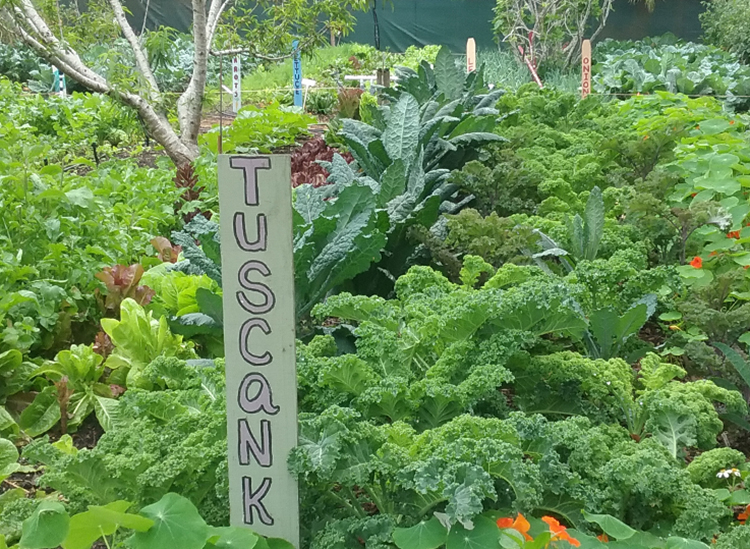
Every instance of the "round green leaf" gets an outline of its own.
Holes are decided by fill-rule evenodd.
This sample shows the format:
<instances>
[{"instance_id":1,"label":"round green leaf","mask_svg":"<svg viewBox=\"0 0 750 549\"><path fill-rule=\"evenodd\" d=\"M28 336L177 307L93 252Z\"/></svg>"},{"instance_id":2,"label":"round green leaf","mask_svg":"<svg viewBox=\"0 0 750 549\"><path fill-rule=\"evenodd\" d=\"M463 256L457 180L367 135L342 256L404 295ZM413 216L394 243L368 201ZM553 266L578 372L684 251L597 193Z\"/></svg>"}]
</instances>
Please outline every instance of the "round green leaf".
<instances>
[{"instance_id":1,"label":"round green leaf","mask_svg":"<svg viewBox=\"0 0 750 549\"><path fill-rule=\"evenodd\" d=\"M711 157L709 163L711 169L722 168L730 168L736 164L741 160L736 155L727 153L720 154Z\"/></svg>"},{"instance_id":2,"label":"round green leaf","mask_svg":"<svg viewBox=\"0 0 750 549\"><path fill-rule=\"evenodd\" d=\"M140 514L154 521L154 526L146 532L136 532L131 539L132 549L163 549L168 548L191 549L203 549L211 534L211 530L202 518L195 507L187 498L173 493L168 493L157 502L142 509Z\"/></svg>"},{"instance_id":3,"label":"round green leaf","mask_svg":"<svg viewBox=\"0 0 750 549\"><path fill-rule=\"evenodd\" d=\"M743 489L732 492L732 493L727 502L730 505L746 505L750 504L750 493Z\"/></svg>"},{"instance_id":4,"label":"round green leaf","mask_svg":"<svg viewBox=\"0 0 750 549\"><path fill-rule=\"evenodd\" d=\"M446 529L437 518L434 517L428 521L423 521L413 527L407 528L396 528L393 533L393 539L396 545L401 549L436 549L444 544L448 533Z\"/></svg>"},{"instance_id":5,"label":"round green leaf","mask_svg":"<svg viewBox=\"0 0 750 549\"><path fill-rule=\"evenodd\" d=\"M133 519L141 522L141 526L146 526L140 530L144 531L153 525L153 521L139 515L126 515L125 512L132 504L126 501L115 501L103 507L91 506L88 511L75 515L71 518L68 536L62 544L63 549L90 549L92 545L104 535L111 535L121 526L130 527L126 523ZM119 519L119 515L124 515L132 519Z\"/></svg>"},{"instance_id":6,"label":"round green leaf","mask_svg":"<svg viewBox=\"0 0 750 549\"><path fill-rule=\"evenodd\" d=\"M706 135L713 135L724 132L730 128L729 120L724 119L716 118L718 119L705 120L700 122L699 127L701 132Z\"/></svg>"},{"instance_id":7,"label":"round green leaf","mask_svg":"<svg viewBox=\"0 0 750 549\"><path fill-rule=\"evenodd\" d=\"M288 541L284 539L280 538L266 538L267 545L269 549L294 549L294 545Z\"/></svg>"},{"instance_id":8,"label":"round green leaf","mask_svg":"<svg viewBox=\"0 0 750 549\"><path fill-rule=\"evenodd\" d=\"M224 527L220 528L213 528L212 533L211 544L218 549L253 549L258 544L259 536L249 529L237 527Z\"/></svg>"},{"instance_id":9,"label":"round green leaf","mask_svg":"<svg viewBox=\"0 0 750 549\"><path fill-rule=\"evenodd\" d=\"M449 533L446 545L446 549L486 549L490 547L497 547L499 540L500 530L495 523L488 519L483 517L477 517L474 523L474 528L469 530L459 523L454 525Z\"/></svg>"},{"instance_id":10,"label":"round green leaf","mask_svg":"<svg viewBox=\"0 0 750 549\"><path fill-rule=\"evenodd\" d=\"M663 549L709 549L709 546L701 542L678 537L669 537Z\"/></svg>"},{"instance_id":11,"label":"round green leaf","mask_svg":"<svg viewBox=\"0 0 750 549\"><path fill-rule=\"evenodd\" d=\"M637 531L613 516L605 514L592 514L583 510L582 513L584 517L587 521L595 523L600 526L603 532L609 536L618 540L625 540L631 538Z\"/></svg>"},{"instance_id":12,"label":"round green leaf","mask_svg":"<svg viewBox=\"0 0 750 549\"><path fill-rule=\"evenodd\" d=\"M500 530L500 539L499 537L500 546L506 549L518 549L524 547L525 539L522 533L512 528L505 528Z\"/></svg>"},{"instance_id":13,"label":"round green leaf","mask_svg":"<svg viewBox=\"0 0 750 549\"><path fill-rule=\"evenodd\" d=\"M715 495L720 501L724 501L728 499L731 495L731 493L728 489L722 488L720 489L715 489L713 490Z\"/></svg>"},{"instance_id":14,"label":"round green leaf","mask_svg":"<svg viewBox=\"0 0 750 549\"><path fill-rule=\"evenodd\" d=\"M660 314L658 318L663 321L668 322L679 320L682 318L682 314L677 311L671 311Z\"/></svg>"},{"instance_id":15,"label":"round green leaf","mask_svg":"<svg viewBox=\"0 0 750 549\"><path fill-rule=\"evenodd\" d=\"M54 501L42 501L34 512L23 524L20 545L21 549L53 549L58 547L66 538L69 530L70 518L62 504Z\"/></svg>"}]
</instances>

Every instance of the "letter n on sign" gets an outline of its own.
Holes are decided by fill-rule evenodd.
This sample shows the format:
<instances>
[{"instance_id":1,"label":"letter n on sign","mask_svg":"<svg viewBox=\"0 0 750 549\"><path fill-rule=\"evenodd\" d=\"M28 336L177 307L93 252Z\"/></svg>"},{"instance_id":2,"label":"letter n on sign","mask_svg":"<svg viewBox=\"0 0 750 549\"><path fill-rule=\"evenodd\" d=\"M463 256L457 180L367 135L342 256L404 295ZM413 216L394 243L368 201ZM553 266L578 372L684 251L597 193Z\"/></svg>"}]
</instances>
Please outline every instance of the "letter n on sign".
<instances>
[{"instance_id":1,"label":"letter n on sign","mask_svg":"<svg viewBox=\"0 0 750 549\"><path fill-rule=\"evenodd\" d=\"M297 443L297 401L295 347L295 321L292 234L291 166L289 155L247 156L219 155L218 165L221 226L225 350L226 354L227 406L231 524L238 526L246 526L261 534L285 539L299 547L298 487L287 468L287 457Z\"/></svg>"}]
</instances>

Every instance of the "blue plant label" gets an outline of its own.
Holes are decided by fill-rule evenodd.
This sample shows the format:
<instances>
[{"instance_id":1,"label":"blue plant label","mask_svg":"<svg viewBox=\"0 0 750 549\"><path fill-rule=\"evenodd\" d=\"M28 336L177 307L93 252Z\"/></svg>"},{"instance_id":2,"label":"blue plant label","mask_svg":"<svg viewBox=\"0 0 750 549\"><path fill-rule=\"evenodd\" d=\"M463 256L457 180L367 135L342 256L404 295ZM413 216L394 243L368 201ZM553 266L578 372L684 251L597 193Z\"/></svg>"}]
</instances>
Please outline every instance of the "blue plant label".
<instances>
[{"instance_id":1,"label":"blue plant label","mask_svg":"<svg viewBox=\"0 0 750 549\"><path fill-rule=\"evenodd\" d=\"M301 57L299 49L299 41L294 39L293 44L294 57L293 58L293 80L294 106L303 107L302 76Z\"/></svg>"}]
</instances>

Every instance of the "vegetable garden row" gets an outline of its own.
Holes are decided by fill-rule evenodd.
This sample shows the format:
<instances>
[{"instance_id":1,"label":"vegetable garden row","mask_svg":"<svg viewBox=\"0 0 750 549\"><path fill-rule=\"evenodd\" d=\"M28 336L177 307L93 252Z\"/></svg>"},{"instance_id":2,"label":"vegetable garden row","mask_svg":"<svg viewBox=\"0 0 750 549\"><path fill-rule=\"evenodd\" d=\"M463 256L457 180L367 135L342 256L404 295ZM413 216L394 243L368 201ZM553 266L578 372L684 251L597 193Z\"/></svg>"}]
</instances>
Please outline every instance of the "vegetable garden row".
<instances>
[{"instance_id":1,"label":"vegetable garden row","mask_svg":"<svg viewBox=\"0 0 750 549\"><path fill-rule=\"evenodd\" d=\"M747 65L715 47L661 41L630 44L603 42L596 51L594 94L583 100L566 87L504 81L488 64L466 76L446 49L412 52L416 61L398 71L398 85L374 95L350 89L338 95L338 111L324 136L308 135L313 116L285 106L283 94L273 95L264 107L247 106L224 133L224 152L265 152L293 146L295 287L300 442L287 463L299 482L303 547L316 549L653 548L750 549L748 514L750 361L750 142L747 137ZM144 144L138 119L107 97L77 92L67 99L24 94L20 85L3 78L0 82L0 481L0 547L84 549L95 547L146 549L281 548L290 544L229 526L222 301L215 130L203 135L199 160L179 169Z\"/></svg>"}]
</instances>

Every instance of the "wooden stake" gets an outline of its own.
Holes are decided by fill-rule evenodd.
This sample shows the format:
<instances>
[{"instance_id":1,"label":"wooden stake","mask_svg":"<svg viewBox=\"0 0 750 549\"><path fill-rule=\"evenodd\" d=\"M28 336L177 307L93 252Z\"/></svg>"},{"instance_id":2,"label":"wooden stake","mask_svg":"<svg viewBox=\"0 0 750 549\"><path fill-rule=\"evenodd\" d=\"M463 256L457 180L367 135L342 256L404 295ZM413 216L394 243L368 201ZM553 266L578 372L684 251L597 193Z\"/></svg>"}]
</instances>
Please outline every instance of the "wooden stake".
<instances>
[{"instance_id":1,"label":"wooden stake","mask_svg":"<svg viewBox=\"0 0 750 549\"><path fill-rule=\"evenodd\" d=\"M466 51L467 67L467 73L475 72L476 68L476 44L474 38L469 38L467 41Z\"/></svg>"},{"instance_id":2,"label":"wooden stake","mask_svg":"<svg viewBox=\"0 0 750 549\"><path fill-rule=\"evenodd\" d=\"M581 92L582 99L585 99L591 93L591 44L590 40L583 40L582 45L582 69Z\"/></svg>"},{"instance_id":3,"label":"wooden stake","mask_svg":"<svg viewBox=\"0 0 750 549\"><path fill-rule=\"evenodd\" d=\"M220 96L220 111L219 115L220 129L218 144L217 149L218 154L223 154L223 92L224 94L223 85L223 56L220 54L219 88Z\"/></svg>"}]
</instances>

